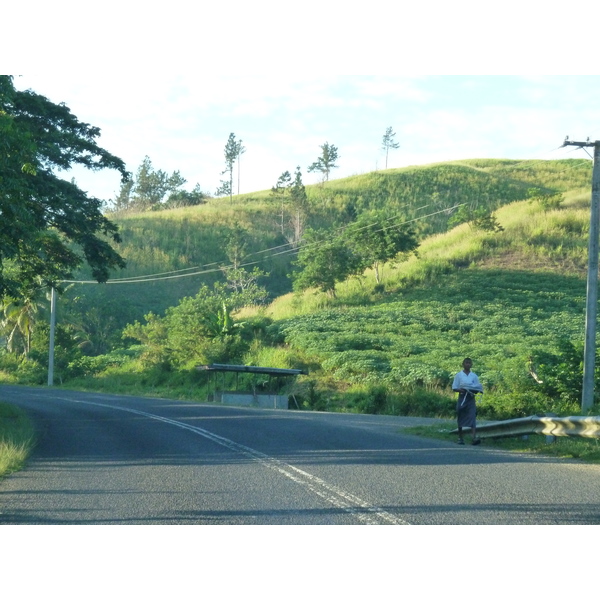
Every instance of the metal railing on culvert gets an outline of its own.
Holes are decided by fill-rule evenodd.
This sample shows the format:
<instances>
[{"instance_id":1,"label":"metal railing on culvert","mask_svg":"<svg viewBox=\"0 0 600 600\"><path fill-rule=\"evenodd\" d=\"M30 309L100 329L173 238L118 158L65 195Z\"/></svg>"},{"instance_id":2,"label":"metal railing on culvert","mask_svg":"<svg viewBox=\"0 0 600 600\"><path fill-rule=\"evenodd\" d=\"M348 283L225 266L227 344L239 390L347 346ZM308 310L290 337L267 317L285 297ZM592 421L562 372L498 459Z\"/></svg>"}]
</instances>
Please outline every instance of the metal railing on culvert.
<instances>
[{"instance_id":1,"label":"metal railing on culvert","mask_svg":"<svg viewBox=\"0 0 600 600\"><path fill-rule=\"evenodd\" d=\"M494 438L524 436L532 434L537 434L555 437L571 436L576 437L600 438L600 417L592 417L574 416L561 418L551 415L537 415L528 417L497 422L477 424L477 437L486 438ZM468 432L471 428L463 428L463 433ZM457 428L451 433L458 433Z\"/></svg>"}]
</instances>

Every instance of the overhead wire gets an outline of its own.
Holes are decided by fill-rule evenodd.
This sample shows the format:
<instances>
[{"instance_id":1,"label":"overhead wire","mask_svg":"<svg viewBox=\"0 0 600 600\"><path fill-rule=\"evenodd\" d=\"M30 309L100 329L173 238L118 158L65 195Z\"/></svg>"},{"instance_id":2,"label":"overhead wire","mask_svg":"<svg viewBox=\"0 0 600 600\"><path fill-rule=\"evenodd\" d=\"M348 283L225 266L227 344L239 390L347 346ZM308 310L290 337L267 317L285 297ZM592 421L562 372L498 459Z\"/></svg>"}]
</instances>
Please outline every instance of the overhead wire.
<instances>
[{"instance_id":1,"label":"overhead wire","mask_svg":"<svg viewBox=\"0 0 600 600\"><path fill-rule=\"evenodd\" d=\"M131 284L162 281L220 272L233 268L233 266L215 262L207 264L159 273L112 279L107 280L105 284ZM257 251L249 255L250 257L271 252L270 257L281 256L298 253L299 249L293 242L287 243ZM467 203L460 203L450 207L446 207L437 211L377 230L377 232L394 227L398 227L425 219L443 213L447 213ZM521 163L528 169L533 169L536 164L544 163L551 159L521 159L515 166ZM99 284L94 280L61 280L60 283L77 284ZM263 263L265 259L242 263L240 267L254 266ZM546 151L548 155L564 148L564 144ZM572 169L579 168L579 164L563 168L561 174ZM583 149L580 147L575 147L566 152L570 153ZM431 204L426 204L414 210L418 211L427 208ZM386 221L398 218L403 215L389 217ZM374 226L374 224L368 224L358 230ZM285 249L278 252L272 252L281 248ZM335 231L343 230L345 226ZM323 243L319 241L312 244ZM303 247L310 247L310 244Z\"/></svg>"},{"instance_id":2,"label":"overhead wire","mask_svg":"<svg viewBox=\"0 0 600 600\"><path fill-rule=\"evenodd\" d=\"M115 279L109 279L104 284L135 284L168 280L207 274L218 272L232 268L232 265L227 265L221 264L218 267L209 269L201 267L192 267L185 270L196 268L204 269L188 273L181 273L174 275L169 275L167 271L165 276L159 276L160 274L141 276L146 278L142 279L138 277ZM393 225L395 227L399 227L403 225L425 219L444 212L448 212L462 205L458 204L452 207L447 207L443 209ZM60 283L73 284L98 284L97 280L61 280ZM271 257L298 253L299 249L297 246L280 252L273 253ZM265 259L248 262L239 265L240 268L261 264ZM293 245L291 244L286 244L254 253L256 254L263 253L267 251ZM303 247L309 247L323 242L314 242ZM430 205L426 205L416 210L420 210ZM391 219L399 218L403 215L389 218ZM209 263L209 266L219 263Z\"/></svg>"}]
</instances>

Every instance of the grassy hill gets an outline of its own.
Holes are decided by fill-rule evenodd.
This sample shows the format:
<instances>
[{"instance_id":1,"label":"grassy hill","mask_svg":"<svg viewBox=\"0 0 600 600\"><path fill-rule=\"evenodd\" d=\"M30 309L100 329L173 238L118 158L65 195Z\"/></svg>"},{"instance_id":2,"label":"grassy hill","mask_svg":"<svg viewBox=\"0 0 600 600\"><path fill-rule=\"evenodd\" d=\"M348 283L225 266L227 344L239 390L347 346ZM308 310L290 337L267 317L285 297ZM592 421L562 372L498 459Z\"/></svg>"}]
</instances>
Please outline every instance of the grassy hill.
<instances>
[{"instance_id":1,"label":"grassy hill","mask_svg":"<svg viewBox=\"0 0 600 600\"><path fill-rule=\"evenodd\" d=\"M124 235L120 250L128 261L127 278L203 266L204 274L147 283L98 286L76 286L67 293L63 303L96 309L99 326L118 328L152 310L158 314L222 276L217 266L225 263L224 240L236 223L249 231L248 259L272 274L268 281L273 300L266 308L245 309L234 317L246 323L246 345L237 360L249 364L278 367L307 367L310 373L286 389L300 406L319 409L432 415L452 412L449 382L465 356L470 355L487 391L481 413L499 419L546 411L573 411L573 387L567 371L573 366L577 382L577 347L583 340L591 165L590 160L548 161L474 160L366 174L307 188L311 207L310 226L328 229L338 228L366 209L392 207L419 224L422 241L417 255L402 263L385 265L381 284L370 271L337 285L336 298L312 290L299 295L289 292L290 254L278 254L285 241L277 227L278 208L264 191L229 199L215 199L199 207L151 213L115 215ZM142 346L97 357L93 372L72 384L112 391L175 395L195 399L206 399L207 383L194 368L149 362ZM465 224L449 229L448 218L458 204L491 207L503 231L482 231ZM551 211L525 198L531 186L549 193L564 192L564 203ZM543 374L546 383L537 385L532 374Z\"/></svg>"},{"instance_id":2,"label":"grassy hill","mask_svg":"<svg viewBox=\"0 0 600 600\"><path fill-rule=\"evenodd\" d=\"M293 254L280 229L279 207L268 190L229 198L216 198L203 205L166 211L110 215L120 225L123 242L117 248L127 261L127 268L114 278L132 278L148 276L149 282L99 286L77 286L68 293L77 298L82 310L105 307L104 318L119 327L151 311L160 314L186 296L195 295L201 284L224 280L219 267L229 264L225 249L226 239L236 225L243 228L248 236L244 263L259 267L270 275L261 280L273 299L290 291ZM528 161L486 159L446 163L374 172L306 187L310 208L306 226L326 230L343 226L366 210L384 208L394 210L417 225L423 237L447 231L448 221L456 206L466 204L473 208L483 206L494 209L526 198L528 189L534 186L548 193L590 188L592 165L590 160ZM156 273L171 273L165 280L151 281ZM87 279L84 271L79 277Z\"/></svg>"}]
</instances>

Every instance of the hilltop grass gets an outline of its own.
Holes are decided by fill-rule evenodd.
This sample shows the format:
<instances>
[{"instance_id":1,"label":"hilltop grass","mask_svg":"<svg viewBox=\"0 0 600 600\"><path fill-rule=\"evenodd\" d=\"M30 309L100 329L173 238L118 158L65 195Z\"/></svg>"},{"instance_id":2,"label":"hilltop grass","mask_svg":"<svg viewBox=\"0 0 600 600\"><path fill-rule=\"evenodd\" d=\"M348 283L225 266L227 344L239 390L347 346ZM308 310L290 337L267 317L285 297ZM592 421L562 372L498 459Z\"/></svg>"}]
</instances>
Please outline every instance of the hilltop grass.
<instances>
[{"instance_id":1,"label":"hilltop grass","mask_svg":"<svg viewBox=\"0 0 600 600\"><path fill-rule=\"evenodd\" d=\"M198 274L149 283L101 286L75 286L64 298L76 298L81 307L93 306L95 311L102 311L103 322L113 321L120 328L150 312L161 314L184 297L195 295L200 285L224 280L219 266L229 263L225 250L227 237L236 223L250 234L245 253L248 261L270 275L260 280L274 299L291 291L292 253L286 251L287 241L281 232L280 204L273 202L269 189L227 198L214 198L199 206L143 213L112 213L110 218L120 226L122 241L116 248L127 261L127 268L113 276L120 278L195 269ZM461 204L495 209L526 198L529 187L536 187L548 192L564 192L590 186L592 163L588 160L541 161L496 160L489 159L454 162L381 171L305 186L310 206L306 226L318 229L340 228L364 211L383 208L396 211L408 220L415 219L422 234L428 236L445 232L452 207ZM464 247L460 261L468 261L480 249ZM439 256L438 274L447 267L444 256ZM408 262L415 271L414 277L419 278L421 266ZM91 279L89 273L82 272L78 279ZM273 174L274 185L278 174Z\"/></svg>"},{"instance_id":2,"label":"hilltop grass","mask_svg":"<svg viewBox=\"0 0 600 600\"><path fill-rule=\"evenodd\" d=\"M33 424L24 412L11 404L0 403L0 479L11 473L21 469L35 446L35 434Z\"/></svg>"}]
</instances>

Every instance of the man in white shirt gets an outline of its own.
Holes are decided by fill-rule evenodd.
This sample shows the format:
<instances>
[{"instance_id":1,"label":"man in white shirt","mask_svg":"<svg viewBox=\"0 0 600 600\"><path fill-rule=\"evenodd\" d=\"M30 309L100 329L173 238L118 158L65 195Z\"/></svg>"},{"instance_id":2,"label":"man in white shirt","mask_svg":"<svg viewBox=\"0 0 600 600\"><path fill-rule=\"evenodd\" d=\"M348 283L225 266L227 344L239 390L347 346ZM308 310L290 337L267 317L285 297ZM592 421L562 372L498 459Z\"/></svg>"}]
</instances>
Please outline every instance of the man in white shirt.
<instances>
[{"instance_id":1,"label":"man in white shirt","mask_svg":"<svg viewBox=\"0 0 600 600\"><path fill-rule=\"evenodd\" d=\"M475 395L478 393L483 393L483 388L476 374L471 371L473 361L469 358L465 358L462 364L463 370L456 374L453 382L452 389L459 394L457 402L458 440L457 444L464 445L464 441L462 433L463 427L470 427L472 436L472 445L478 445L482 441L476 437L476 408Z\"/></svg>"}]
</instances>

